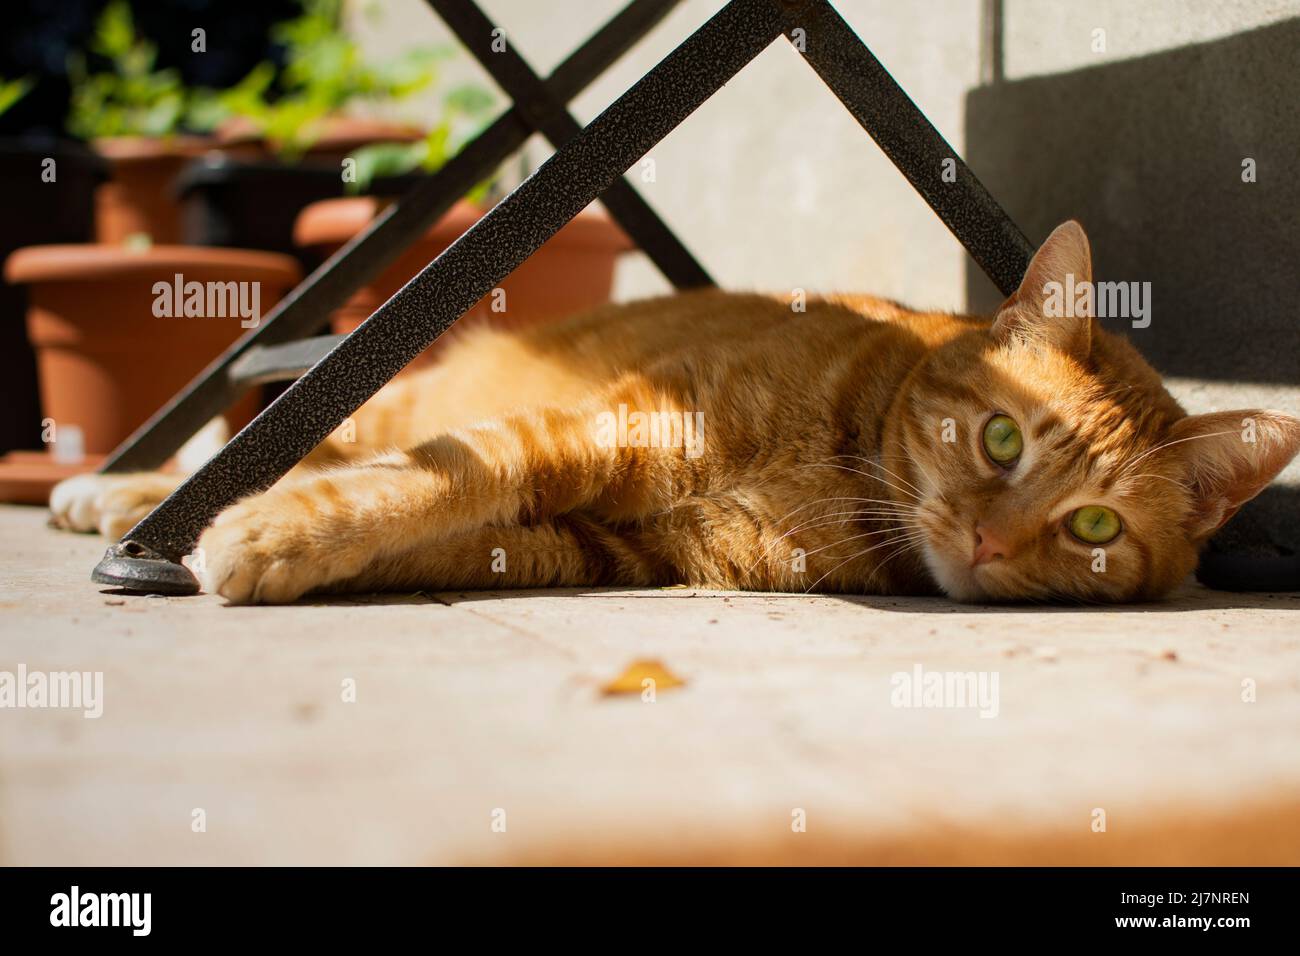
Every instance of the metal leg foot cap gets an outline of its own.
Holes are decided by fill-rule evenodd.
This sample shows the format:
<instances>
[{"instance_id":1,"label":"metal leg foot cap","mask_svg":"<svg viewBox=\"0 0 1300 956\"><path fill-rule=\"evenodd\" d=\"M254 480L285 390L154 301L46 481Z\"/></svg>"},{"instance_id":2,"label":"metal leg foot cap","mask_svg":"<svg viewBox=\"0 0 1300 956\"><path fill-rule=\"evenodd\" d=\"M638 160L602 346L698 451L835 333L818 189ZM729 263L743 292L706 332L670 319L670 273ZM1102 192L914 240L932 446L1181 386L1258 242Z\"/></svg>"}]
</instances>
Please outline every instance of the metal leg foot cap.
<instances>
[{"instance_id":1,"label":"metal leg foot cap","mask_svg":"<svg viewBox=\"0 0 1300 956\"><path fill-rule=\"evenodd\" d=\"M191 571L179 562L173 561L137 542L125 540L110 547L91 575L92 581L136 593L175 596L197 595L200 589L199 583Z\"/></svg>"}]
</instances>

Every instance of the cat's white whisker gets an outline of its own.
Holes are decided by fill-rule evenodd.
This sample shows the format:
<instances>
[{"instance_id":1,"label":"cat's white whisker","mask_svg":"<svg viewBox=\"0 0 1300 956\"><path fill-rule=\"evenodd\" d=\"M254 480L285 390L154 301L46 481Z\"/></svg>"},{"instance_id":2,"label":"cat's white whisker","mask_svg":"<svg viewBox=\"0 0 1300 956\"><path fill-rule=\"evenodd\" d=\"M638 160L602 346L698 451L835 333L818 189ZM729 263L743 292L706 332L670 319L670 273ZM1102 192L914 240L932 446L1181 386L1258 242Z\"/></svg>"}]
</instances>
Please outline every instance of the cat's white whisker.
<instances>
[{"instance_id":1,"label":"cat's white whisker","mask_svg":"<svg viewBox=\"0 0 1300 956\"><path fill-rule=\"evenodd\" d=\"M1129 482L1144 478L1150 478L1163 480L1171 483L1185 490L1189 488L1188 483L1169 476L1149 472L1131 475L1125 474L1121 477L1121 481Z\"/></svg>"},{"instance_id":2,"label":"cat's white whisker","mask_svg":"<svg viewBox=\"0 0 1300 956\"><path fill-rule=\"evenodd\" d=\"M812 467L819 467L834 468L849 472L879 483L898 492L903 495L918 501L922 500L918 495L896 485L879 476L868 473L855 468L830 462L823 462L812 465Z\"/></svg>"},{"instance_id":3,"label":"cat's white whisker","mask_svg":"<svg viewBox=\"0 0 1300 956\"><path fill-rule=\"evenodd\" d=\"M875 565L870 574L869 580L875 580L880 571L892 560L902 554L912 552L918 550L918 542L914 541L903 542L903 545L889 555L882 561Z\"/></svg>"},{"instance_id":4,"label":"cat's white whisker","mask_svg":"<svg viewBox=\"0 0 1300 956\"><path fill-rule=\"evenodd\" d=\"M807 588L804 593L809 593L814 589L828 576L850 561L858 559L882 547L901 543L914 544L917 539L925 537L922 535L913 536L909 534L874 545L846 558L827 571Z\"/></svg>"},{"instance_id":5,"label":"cat's white whisker","mask_svg":"<svg viewBox=\"0 0 1300 956\"><path fill-rule=\"evenodd\" d=\"M1197 439L1206 438L1222 437L1228 435L1237 435L1238 431L1232 430L1195 435L1163 443L1152 448L1125 465L1120 474L1126 474L1129 469L1134 467L1143 460L1151 455L1177 444Z\"/></svg>"},{"instance_id":6,"label":"cat's white whisker","mask_svg":"<svg viewBox=\"0 0 1300 956\"><path fill-rule=\"evenodd\" d=\"M856 496L828 496L807 502L795 508L777 520L775 524L779 525L798 512L821 503L850 501L862 503L871 503L904 508L912 507L891 500L860 497Z\"/></svg>"},{"instance_id":7,"label":"cat's white whisker","mask_svg":"<svg viewBox=\"0 0 1300 956\"><path fill-rule=\"evenodd\" d=\"M837 547L844 543L862 538L895 532L894 528L886 528L862 533L844 538L823 546L806 552L804 556L810 556L824 551L828 549Z\"/></svg>"},{"instance_id":8,"label":"cat's white whisker","mask_svg":"<svg viewBox=\"0 0 1300 956\"><path fill-rule=\"evenodd\" d=\"M877 516L882 520L890 520L893 524L904 525L900 519L914 517L911 513L899 510L888 510L872 511L861 509L850 510L819 515L804 522L785 532L764 548L755 562L745 572L751 574L758 565L768 558L772 550L787 538L799 531L838 523L846 524L849 516L859 516L868 515Z\"/></svg>"},{"instance_id":9,"label":"cat's white whisker","mask_svg":"<svg viewBox=\"0 0 1300 956\"><path fill-rule=\"evenodd\" d=\"M842 455L833 457L845 457L863 462L865 464L881 469L916 492L917 493L911 496L921 501L924 494L921 489L909 482L901 476L874 460L860 455ZM903 491L891 484L896 490Z\"/></svg>"},{"instance_id":10,"label":"cat's white whisker","mask_svg":"<svg viewBox=\"0 0 1300 956\"><path fill-rule=\"evenodd\" d=\"M920 489L922 496L919 500L924 501L926 496L933 493L933 489L940 488L940 483L935 481L933 477L921 463L920 461L908 456L880 456L882 460L891 460L906 463L917 470L930 487L932 491L928 492Z\"/></svg>"}]
</instances>

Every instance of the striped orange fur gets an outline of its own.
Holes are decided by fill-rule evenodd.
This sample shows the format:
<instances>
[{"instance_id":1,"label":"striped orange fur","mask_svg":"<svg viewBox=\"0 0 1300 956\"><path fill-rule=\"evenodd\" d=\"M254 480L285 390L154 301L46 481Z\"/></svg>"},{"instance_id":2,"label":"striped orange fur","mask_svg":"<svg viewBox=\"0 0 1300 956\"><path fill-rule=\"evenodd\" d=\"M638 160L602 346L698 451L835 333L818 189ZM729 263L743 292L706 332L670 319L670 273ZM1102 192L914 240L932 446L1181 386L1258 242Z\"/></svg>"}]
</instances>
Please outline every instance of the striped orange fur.
<instances>
[{"instance_id":1,"label":"striped orange fur","mask_svg":"<svg viewBox=\"0 0 1300 956\"><path fill-rule=\"evenodd\" d=\"M962 600L1048 599L1118 601L1159 597L1188 575L1207 536L1270 481L1300 448L1300 421L1282 413L1254 410L1188 417L1135 349L1085 315L1070 318L1045 315L1044 288L1051 281L1091 280L1090 252L1082 228L1070 222L1057 229L1035 256L1022 286L992 320L915 311L868 296L809 299L804 311L777 297L704 291L610 307L521 333L482 331L465 336L434 369L396 379L280 484L221 513L200 541L204 586L236 602L284 602L311 591L683 584L711 588L904 594L944 593ZM693 449L666 439L638 447L642 433L610 435L611 421L657 411L665 422L701 422L703 439ZM1024 449L1010 468L986 455L983 429L995 414L1014 420ZM1071 516L1084 506L1102 506L1118 516L1120 533L1100 548L1075 536Z\"/></svg>"}]
</instances>

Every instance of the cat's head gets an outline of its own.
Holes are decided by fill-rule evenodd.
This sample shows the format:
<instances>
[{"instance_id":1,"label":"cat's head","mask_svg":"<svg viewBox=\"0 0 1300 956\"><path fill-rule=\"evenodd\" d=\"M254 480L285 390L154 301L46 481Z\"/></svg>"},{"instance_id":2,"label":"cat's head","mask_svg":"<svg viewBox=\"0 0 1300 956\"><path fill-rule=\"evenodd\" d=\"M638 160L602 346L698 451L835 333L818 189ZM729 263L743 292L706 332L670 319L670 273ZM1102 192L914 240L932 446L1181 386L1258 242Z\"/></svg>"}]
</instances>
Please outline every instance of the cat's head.
<instances>
[{"instance_id":1,"label":"cat's head","mask_svg":"<svg viewBox=\"0 0 1300 956\"><path fill-rule=\"evenodd\" d=\"M1035 255L1018 290L1003 304L990 327L979 327L936 349L909 379L890 429L890 446L905 461L923 537L924 561L948 595L961 600L1071 599L1119 601L1157 597L1174 587L1194 568L1199 550L1208 537L1271 481L1300 449L1300 420L1276 411L1244 410L1188 416L1164 389L1158 375L1125 340L1100 329L1080 288L1092 278L1090 249L1082 227L1069 221L1056 229Z\"/></svg>"}]
</instances>

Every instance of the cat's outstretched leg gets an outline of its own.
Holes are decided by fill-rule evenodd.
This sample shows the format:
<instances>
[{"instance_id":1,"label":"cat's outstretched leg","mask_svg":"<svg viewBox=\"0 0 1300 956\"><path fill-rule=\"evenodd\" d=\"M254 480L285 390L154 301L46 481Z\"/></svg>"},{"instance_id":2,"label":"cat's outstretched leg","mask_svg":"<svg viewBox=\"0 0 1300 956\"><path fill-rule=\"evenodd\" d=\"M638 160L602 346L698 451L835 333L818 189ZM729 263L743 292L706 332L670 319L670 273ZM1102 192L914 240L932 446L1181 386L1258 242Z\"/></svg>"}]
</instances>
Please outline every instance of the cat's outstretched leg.
<instances>
[{"instance_id":1,"label":"cat's outstretched leg","mask_svg":"<svg viewBox=\"0 0 1300 956\"><path fill-rule=\"evenodd\" d=\"M185 478L184 474L153 472L102 475L95 473L79 475L61 482L52 490L50 499L51 525L62 529L83 532L97 532L115 541L119 539L176 489Z\"/></svg>"},{"instance_id":2,"label":"cat's outstretched leg","mask_svg":"<svg viewBox=\"0 0 1300 956\"><path fill-rule=\"evenodd\" d=\"M67 530L81 532L97 532L115 541L119 539L179 486L186 476L223 447L229 437L229 428L224 418L219 416L212 419L183 445L175 457L176 470L167 472L137 472L121 474L86 473L65 480L53 487L49 501L51 526Z\"/></svg>"},{"instance_id":3,"label":"cat's outstretched leg","mask_svg":"<svg viewBox=\"0 0 1300 956\"><path fill-rule=\"evenodd\" d=\"M697 463L679 446L627 447L601 430L608 424L602 413L623 403L635 408L665 408L664 397L626 388L609 400L574 410L545 409L514 415L445 434L411 450L320 473L245 500L224 511L199 540L196 568L207 591L221 594L234 603L286 603L309 591L360 577L369 567L480 529L540 526L579 509L599 522L639 517L667 507L697 484Z\"/></svg>"},{"instance_id":4,"label":"cat's outstretched leg","mask_svg":"<svg viewBox=\"0 0 1300 956\"><path fill-rule=\"evenodd\" d=\"M635 541L583 516L572 513L536 526L487 527L416 546L409 551L373 562L356 577L335 582L325 590L342 593L402 590L441 591L556 587L643 586L673 580L673 570L660 565L649 550L635 546Z\"/></svg>"},{"instance_id":5,"label":"cat's outstretched leg","mask_svg":"<svg viewBox=\"0 0 1300 956\"><path fill-rule=\"evenodd\" d=\"M99 533L116 542L182 484L188 476L224 446L229 436L224 420L217 417L188 442L176 456L177 470L113 474L87 473L63 480L52 489L49 502L51 526L69 531ZM311 452L280 481L291 482L325 465L340 461L356 454L355 446L339 438L338 431Z\"/></svg>"}]
</instances>

